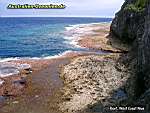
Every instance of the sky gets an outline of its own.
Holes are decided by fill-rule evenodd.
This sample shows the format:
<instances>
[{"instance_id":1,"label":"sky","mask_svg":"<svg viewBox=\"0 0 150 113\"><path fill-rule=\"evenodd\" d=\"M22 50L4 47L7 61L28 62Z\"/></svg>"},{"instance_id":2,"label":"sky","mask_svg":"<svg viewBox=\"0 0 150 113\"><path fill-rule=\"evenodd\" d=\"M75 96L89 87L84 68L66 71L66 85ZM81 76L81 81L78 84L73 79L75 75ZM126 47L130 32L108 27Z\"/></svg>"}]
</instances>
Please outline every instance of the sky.
<instances>
[{"instance_id":1,"label":"sky","mask_svg":"<svg viewBox=\"0 0 150 113\"><path fill-rule=\"evenodd\" d=\"M0 17L114 17L116 12L119 10L124 1L125 0L0 0ZM7 9L8 4L62 4L66 5L66 8L64 9Z\"/></svg>"}]
</instances>

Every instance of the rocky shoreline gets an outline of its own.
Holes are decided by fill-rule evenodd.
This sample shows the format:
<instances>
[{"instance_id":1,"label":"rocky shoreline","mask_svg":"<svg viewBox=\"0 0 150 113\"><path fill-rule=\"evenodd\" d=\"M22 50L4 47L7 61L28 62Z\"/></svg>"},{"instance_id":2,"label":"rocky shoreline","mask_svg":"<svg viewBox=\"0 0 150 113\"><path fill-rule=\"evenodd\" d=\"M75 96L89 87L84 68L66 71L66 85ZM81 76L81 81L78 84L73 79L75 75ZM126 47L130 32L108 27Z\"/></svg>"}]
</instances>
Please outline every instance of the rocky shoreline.
<instances>
[{"instance_id":1,"label":"rocky shoreline","mask_svg":"<svg viewBox=\"0 0 150 113\"><path fill-rule=\"evenodd\" d=\"M88 30L89 34L84 33L80 36L79 37L77 41L79 46L91 49L104 51L112 53L125 53L129 51L130 49L131 48L127 45L120 42L119 40L115 39L109 35L110 31L110 23L100 23L98 24L89 26L85 26L83 27L82 25L82 29L89 29L90 26L90 30Z\"/></svg>"},{"instance_id":2,"label":"rocky shoreline","mask_svg":"<svg viewBox=\"0 0 150 113\"><path fill-rule=\"evenodd\" d=\"M42 79L44 79L46 83L48 79L43 76L49 77L54 73L53 77L58 76L59 72L52 73L55 69L58 70L59 66L63 60L68 62L66 65L61 68L60 77L64 84L61 88L57 88L62 91L58 97L54 96L54 102L55 107L51 107L53 108L49 111L55 111L65 113L94 113L95 111L99 113L103 113L107 112L112 113L114 112L109 109L109 106L113 106L123 104L128 100L128 90L133 90L127 87L126 83L130 77L131 73L128 69L125 64L120 61L125 54L129 51L129 47L121 43L117 40L113 40L113 38L108 36L110 25L109 23L103 23L90 26L83 26L78 29L87 29L89 33L83 33L81 37L77 37L77 42L79 46L84 47L89 49L89 51L81 52L70 52L65 55L60 57L60 58L36 60L28 60L30 59L25 60L11 61L11 63L25 64L25 63L30 65L33 72L29 78L35 78L36 82L41 81L45 88L41 88L44 92L45 98L50 96L46 96L48 91L43 89L49 89L53 86L49 86L49 82L45 84ZM17 78L14 76L8 78L11 84L1 86L2 91L6 91L3 89L6 89L7 93L2 92L2 96L10 95L13 97L17 97L28 93L27 89L30 89L30 83L27 83L30 81L27 76L23 77L25 78L23 84L15 89L12 84L15 79L22 82L22 76L27 74L21 74L21 76L16 75ZM38 94L32 95L40 99L41 103L46 102L44 105L47 104L46 99L42 100L42 97L39 96L44 94L42 92ZM43 113L42 109L49 109L49 106L53 106L51 101L47 107L40 108ZM53 69L54 67L49 65L57 65L57 68ZM99 51L100 53L99 55L94 51ZM40 85L37 87L41 87L41 83L35 83ZM18 107L23 109L22 104ZM42 71L46 69L46 74ZM20 108L15 110L19 112ZM60 99L62 101L56 101ZM69 64L68 60L71 62ZM28 102L28 97L26 101Z\"/></svg>"},{"instance_id":3,"label":"rocky shoreline","mask_svg":"<svg viewBox=\"0 0 150 113\"><path fill-rule=\"evenodd\" d=\"M42 59L24 59L12 60L4 62L0 62L1 73L0 74L0 96L6 97L13 97L18 96L24 93L24 90L27 86L28 85L27 80L28 76L32 76L32 72L33 73L39 72L46 68L52 63L56 60L63 59L68 59L72 57L83 55L85 53L68 52L62 56L58 57L59 58Z\"/></svg>"},{"instance_id":4,"label":"rocky shoreline","mask_svg":"<svg viewBox=\"0 0 150 113\"><path fill-rule=\"evenodd\" d=\"M70 64L65 66L61 75L61 77L64 81L65 86L63 90L64 93L63 98L65 102L64 102L60 104L60 108L62 111L66 111L69 113L80 111L81 111L88 108L88 106L92 105L98 102L102 103L103 107L110 106L114 106L115 104L120 102L127 98L127 94L125 92L123 87L127 80L129 76L129 72L126 70L125 66L117 63L117 59L118 59L120 55L118 54L112 54L108 55L101 55L99 56L93 55L81 57L74 59ZM111 99L108 101L106 100ZM113 97L111 96L114 95Z\"/></svg>"},{"instance_id":5,"label":"rocky shoreline","mask_svg":"<svg viewBox=\"0 0 150 113\"><path fill-rule=\"evenodd\" d=\"M99 113L104 113L105 109L108 113L114 112L110 110L108 106L115 106L125 102L127 100L128 96L127 92L126 91L126 83L129 78L131 73L130 72L124 64L119 61L120 57L125 54L128 50L127 46L120 46L119 42L118 45L123 48L119 48L113 47L114 42L109 42L113 40L110 40L108 35L109 31L109 24L104 24L97 29L94 34L82 36L78 41L80 42L78 42L80 46L94 49L98 50L109 51L109 53L100 55L90 55L79 57L72 59L71 63L63 67L60 77L63 79L64 83L63 94L62 98L63 102L59 104L60 108L60 110L64 112L65 113L77 113L79 112L92 113L96 111Z\"/></svg>"},{"instance_id":6,"label":"rocky shoreline","mask_svg":"<svg viewBox=\"0 0 150 113\"><path fill-rule=\"evenodd\" d=\"M1 85L0 88L0 95L5 97L10 96L15 96L20 95L25 91L23 91L26 86L26 78L28 75L32 75L30 71L31 70L34 72L38 72L42 70L48 66L54 60L48 59L19 59L21 60L17 60L7 61L3 63L1 63L1 66L6 65L5 67L0 67L3 68L11 68L14 72L13 76L11 76L1 77L0 80ZM88 52L88 51L81 53L83 52L69 52L59 58L66 58L66 59L84 55L89 55L95 53L95 51L93 51L93 49L102 50L110 52L122 52L118 49L116 49L107 44L108 39L106 38L102 38L100 37L104 37L109 34L110 23L99 23L101 24L97 24L93 25L91 24L80 27L80 26L71 32L84 31L84 30L88 32L78 33L76 33L82 35L77 41L79 46L87 48L92 49L92 50ZM17 66L26 64L27 65L31 68L29 69L25 69L19 70L18 71ZM53 58L56 59L60 59L58 58ZM4 71L8 71L7 69ZM2 76L4 76L3 74ZM17 82L17 86L16 84ZM84 42L86 43L83 43ZM101 46L98 46L99 45Z\"/></svg>"},{"instance_id":7,"label":"rocky shoreline","mask_svg":"<svg viewBox=\"0 0 150 113\"><path fill-rule=\"evenodd\" d=\"M36 78L36 75L49 67L49 65L55 64L55 62L60 60L61 61L64 59L66 59L67 62L70 58L77 56L82 55L82 53L70 52L68 52L62 56L58 57L59 58L37 59L21 59L8 61L2 62L0 62L1 73L0 74L0 107L1 109L6 106L5 105L10 100L14 100L17 98L23 96L26 92L27 94L26 88L27 90L30 86L31 84L30 77L31 79L34 75ZM42 76L45 74L43 73L40 75ZM51 66L49 70L51 70L52 67ZM39 86L41 85L39 82ZM57 70L57 67L56 69L53 70ZM52 72L47 72L50 73ZM58 68L60 68L59 66ZM57 78L56 76L55 78ZM59 82L58 80L57 82ZM61 62L60 63L61 65Z\"/></svg>"}]
</instances>

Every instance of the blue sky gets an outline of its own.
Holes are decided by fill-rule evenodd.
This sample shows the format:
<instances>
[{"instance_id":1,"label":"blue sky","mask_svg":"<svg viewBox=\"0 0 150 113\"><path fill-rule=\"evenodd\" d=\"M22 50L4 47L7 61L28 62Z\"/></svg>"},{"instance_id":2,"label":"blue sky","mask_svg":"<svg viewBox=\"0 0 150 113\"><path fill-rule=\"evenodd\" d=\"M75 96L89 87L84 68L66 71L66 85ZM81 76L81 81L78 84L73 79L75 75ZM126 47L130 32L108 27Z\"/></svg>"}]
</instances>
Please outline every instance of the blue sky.
<instances>
[{"instance_id":1,"label":"blue sky","mask_svg":"<svg viewBox=\"0 0 150 113\"><path fill-rule=\"evenodd\" d=\"M114 15L120 8L124 1L125 0L0 0L0 16L4 16L11 17L15 16L16 17L22 17L29 16L27 17L34 16L32 17L36 16L53 17L57 16L64 17L68 16L72 17L76 16L77 17L114 17ZM17 9L7 9L7 5L11 3L14 4L49 4L53 3L58 4L64 3L67 7L64 9L21 9L23 10Z\"/></svg>"}]
</instances>

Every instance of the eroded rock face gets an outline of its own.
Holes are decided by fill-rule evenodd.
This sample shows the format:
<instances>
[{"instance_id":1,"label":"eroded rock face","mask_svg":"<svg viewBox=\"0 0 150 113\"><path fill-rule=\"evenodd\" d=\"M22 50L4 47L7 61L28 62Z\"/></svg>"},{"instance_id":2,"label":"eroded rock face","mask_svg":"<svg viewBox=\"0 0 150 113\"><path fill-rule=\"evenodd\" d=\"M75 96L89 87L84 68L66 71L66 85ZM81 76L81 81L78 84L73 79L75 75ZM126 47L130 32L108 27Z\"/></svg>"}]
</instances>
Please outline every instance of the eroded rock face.
<instances>
[{"instance_id":1,"label":"eroded rock face","mask_svg":"<svg viewBox=\"0 0 150 113\"><path fill-rule=\"evenodd\" d=\"M138 31L139 32L142 34L143 34L142 26L144 26L145 21L144 17L146 14L145 15L145 11L144 9L140 11L137 10L137 12L134 8L134 10L129 8L128 5L131 4L135 4L137 0L126 0L126 1L123 5L121 9L116 15L111 25L111 33L121 40L126 43L131 43L136 39Z\"/></svg>"},{"instance_id":2,"label":"eroded rock face","mask_svg":"<svg viewBox=\"0 0 150 113\"><path fill-rule=\"evenodd\" d=\"M136 105L140 103L141 102L145 105L147 106L146 109L145 113L146 113L150 112L149 105L150 107L150 102L148 101L146 101L150 99L149 91L150 85L150 1L148 0L143 0L141 1L145 1L145 5L140 10L138 9L137 11L137 5L135 8L134 6L139 0L126 0L120 11L117 13L115 18L112 23L111 28L111 35L112 35L119 39L123 42L125 42L131 45L133 49L129 52L129 56L136 61L135 65L136 65L135 69L136 71L135 76L137 77L136 84L135 94L138 101L138 103L136 100ZM129 64L132 65L132 63Z\"/></svg>"},{"instance_id":3,"label":"eroded rock face","mask_svg":"<svg viewBox=\"0 0 150 113\"><path fill-rule=\"evenodd\" d=\"M140 87L144 89L145 90L141 90L144 92L140 92L142 96L141 95L139 100L138 100L137 104L143 104L141 105L146 106L145 111L145 113L146 113L150 112L150 88L149 90L150 86L150 1L147 8L147 13L145 25L144 31L144 35L142 37L141 41L139 45L138 54L139 52L138 57L138 65L139 63L138 70L139 70L138 73L139 81L141 81L139 85L143 84L141 85L144 87Z\"/></svg>"},{"instance_id":4,"label":"eroded rock face","mask_svg":"<svg viewBox=\"0 0 150 113\"><path fill-rule=\"evenodd\" d=\"M150 57L149 59L150 55L150 4L149 2L146 12L147 14L145 23L144 32L144 33L140 41L138 47L139 45L138 54L139 52L138 57L139 69L142 74L145 78L144 77L145 83L144 85L147 90L150 86Z\"/></svg>"},{"instance_id":5,"label":"eroded rock face","mask_svg":"<svg viewBox=\"0 0 150 113\"><path fill-rule=\"evenodd\" d=\"M141 113L149 113L150 109L150 89L148 90L140 97L136 103L136 105L140 106L138 105L143 106L145 107L145 110ZM138 113L142 112L140 111L136 112Z\"/></svg>"}]
</instances>

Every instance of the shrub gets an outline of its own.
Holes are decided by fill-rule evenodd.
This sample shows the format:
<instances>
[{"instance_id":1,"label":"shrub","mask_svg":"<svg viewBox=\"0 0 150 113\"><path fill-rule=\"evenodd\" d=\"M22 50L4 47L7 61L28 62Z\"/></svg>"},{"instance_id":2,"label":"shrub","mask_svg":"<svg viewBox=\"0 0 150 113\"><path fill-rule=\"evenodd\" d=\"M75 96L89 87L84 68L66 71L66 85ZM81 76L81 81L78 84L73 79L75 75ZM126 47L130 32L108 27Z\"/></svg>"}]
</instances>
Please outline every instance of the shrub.
<instances>
[{"instance_id":1,"label":"shrub","mask_svg":"<svg viewBox=\"0 0 150 113\"><path fill-rule=\"evenodd\" d=\"M141 8L141 9L145 7L147 0L137 0L137 2L135 4L136 7Z\"/></svg>"},{"instance_id":2,"label":"shrub","mask_svg":"<svg viewBox=\"0 0 150 113\"><path fill-rule=\"evenodd\" d=\"M146 4L148 0L137 0L135 4L128 4L125 8L125 10L129 10L137 12L143 11L145 8Z\"/></svg>"}]
</instances>

